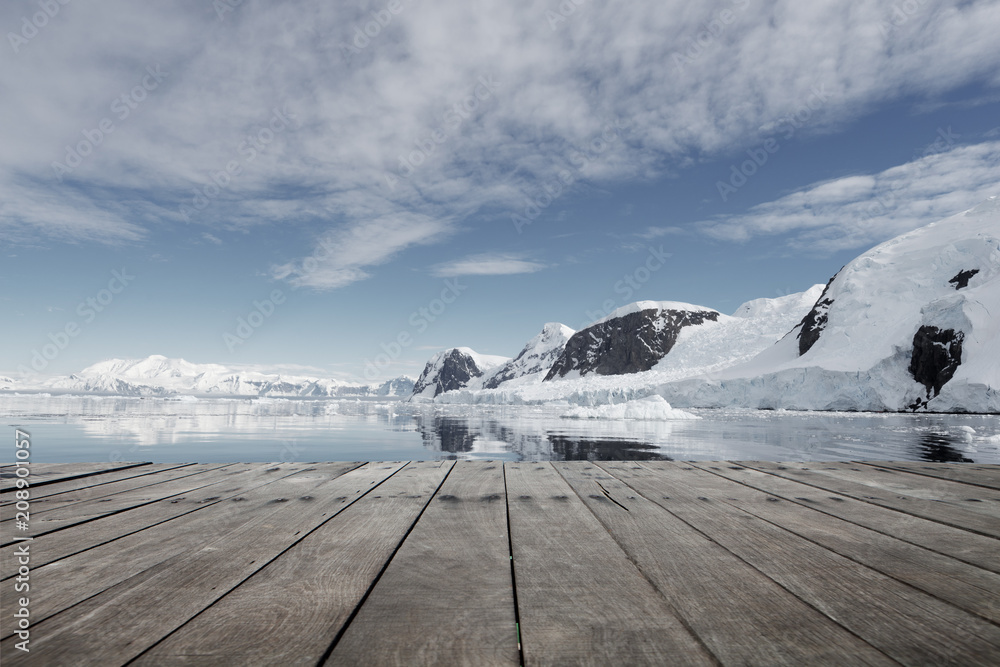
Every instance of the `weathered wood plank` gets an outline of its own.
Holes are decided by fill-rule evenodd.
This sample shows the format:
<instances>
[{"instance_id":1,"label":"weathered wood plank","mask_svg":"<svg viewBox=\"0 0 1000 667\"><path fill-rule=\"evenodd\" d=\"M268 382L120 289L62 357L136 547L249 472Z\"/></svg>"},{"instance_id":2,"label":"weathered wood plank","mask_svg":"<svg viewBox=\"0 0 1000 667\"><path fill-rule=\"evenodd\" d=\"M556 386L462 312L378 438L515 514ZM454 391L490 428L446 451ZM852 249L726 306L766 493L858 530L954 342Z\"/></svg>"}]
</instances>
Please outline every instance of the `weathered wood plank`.
<instances>
[{"instance_id":1,"label":"weathered wood plank","mask_svg":"<svg viewBox=\"0 0 1000 667\"><path fill-rule=\"evenodd\" d=\"M886 468L921 475L935 477L1000 491L1000 465L978 464L954 464L922 462L918 463L886 461L863 461L858 463L870 466Z\"/></svg>"},{"instance_id":2,"label":"weathered wood plank","mask_svg":"<svg viewBox=\"0 0 1000 667\"><path fill-rule=\"evenodd\" d=\"M1000 491L927 476L916 476L907 472L846 462L825 462L823 463L797 464L797 467L807 467L814 472L845 481L864 485L881 491L954 505L963 510L984 514L1000 520Z\"/></svg>"},{"instance_id":3,"label":"weathered wood plank","mask_svg":"<svg viewBox=\"0 0 1000 667\"><path fill-rule=\"evenodd\" d=\"M39 538L31 543L33 580L32 619L37 622L111 587L178 554L198 549L207 542L236 529L256 513L271 511L274 498L300 496L357 466L357 464L327 464L319 466L300 464L278 464L278 466L255 466L244 474L179 500L166 501ZM13 619L5 616L0 619L0 638L6 638L13 630ZM0 593L5 597L13 594L15 579L6 579L0 585ZM133 514L143 514L145 519L141 524L119 528L124 519L130 519ZM208 511L212 506L225 501L239 504ZM2 552L5 565L13 549ZM167 521L176 522L171 526L160 525ZM218 493L219 499L208 500Z\"/></svg>"},{"instance_id":4,"label":"weathered wood plank","mask_svg":"<svg viewBox=\"0 0 1000 667\"><path fill-rule=\"evenodd\" d=\"M57 614L35 623L29 661L15 655L10 664L34 662L79 665L124 664L238 585L323 522L378 485L401 466L380 464L359 468L330 480L329 475L290 477L262 487L272 492L266 500L217 503L210 508L215 520L227 530L204 534L190 551L178 553ZM179 536L185 528L183 520L159 525L152 542L148 538L143 546L149 552ZM122 555L112 551L100 565L105 568L118 566ZM0 645L5 655L12 656L14 638L5 638ZM95 573L93 560L74 557L80 567ZM235 524L227 517L230 513L240 518ZM293 493L281 496L276 491Z\"/></svg>"},{"instance_id":5,"label":"weathered wood plank","mask_svg":"<svg viewBox=\"0 0 1000 667\"><path fill-rule=\"evenodd\" d=\"M152 465L148 462L109 462L105 463L44 464L30 464L31 473L29 480L32 487L39 487L59 482L86 477L95 476L114 471L143 466ZM16 473L5 472L0 474L0 493L8 493L16 490Z\"/></svg>"},{"instance_id":6,"label":"weathered wood plank","mask_svg":"<svg viewBox=\"0 0 1000 667\"><path fill-rule=\"evenodd\" d=\"M172 470L176 471L183 468L194 469L205 464L182 463L184 464L152 464L108 472L93 476L83 477L68 481L56 482L42 486L37 489L32 488L31 498L34 504L44 499L49 500L54 496L67 493L78 493L89 488L97 489L118 481L130 480L134 478L160 474ZM6 506L16 501L9 494L1 497L0 506Z\"/></svg>"},{"instance_id":7,"label":"weathered wood plank","mask_svg":"<svg viewBox=\"0 0 1000 667\"><path fill-rule=\"evenodd\" d=\"M691 467L697 466L783 500L808 506L809 508L962 561L996 573L1000 573L1000 561L995 557L1000 548L1000 541L939 523L837 494L832 494L808 485L753 469L724 462L699 463L685 464Z\"/></svg>"},{"instance_id":8,"label":"weathered wood plank","mask_svg":"<svg viewBox=\"0 0 1000 667\"><path fill-rule=\"evenodd\" d=\"M994 665L1000 657L1000 627L808 541L788 531L724 503L702 495L676 475L671 474L671 466L642 463L651 473L628 478L628 484L755 568L798 597L892 658L904 664L941 664Z\"/></svg>"},{"instance_id":9,"label":"weathered wood plank","mask_svg":"<svg viewBox=\"0 0 1000 667\"><path fill-rule=\"evenodd\" d=\"M251 469L251 464L238 464L234 466L225 466L209 471L164 482L151 486L124 491L104 499L86 500L50 510L36 516L32 515L30 522L30 535L37 538L70 527L127 511L146 505L185 494L215 483L228 477ZM8 547L12 542L4 542L0 547Z\"/></svg>"},{"instance_id":10,"label":"weathered wood plank","mask_svg":"<svg viewBox=\"0 0 1000 667\"><path fill-rule=\"evenodd\" d=\"M165 522L242 494L286 476L307 470L307 464L291 464L265 465L239 464L231 468L233 474L217 478L216 482L189 493L171 497L117 514L104 517L45 535L33 541L32 566L36 568ZM0 548L0 575L6 581L14 571L8 557L15 545ZM334 464L331 474L338 475L362 464Z\"/></svg>"},{"instance_id":11,"label":"weathered wood plank","mask_svg":"<svg viewBox=\"0 0 1000 667\"><path fill-rule=\"evenodd\" d=\"M779 526L826 548L968 611L1000 624L1000 575L823 513L803 504L785 501L699 468L698 462L682 467L696 470L678 473L684 482L701 495L724 502Z\"/></svg>"},{"instance_id":12,"label":"weathered wood plank","mask_svg":"<svg viewBox=\"0 0 1000 667\"><path fill-rule=\"evenodd\" d=\"M644 665L715 664L705 647L686 629L679 618L552 466L551 464L505 464L506 481L523 654L527 665Z\"/></svg>"},{"instance_id":13,"label":"weathered wood plank","mask_svg":"<svg viewBox=\"0 0 1000 667\"><path fill-rule=\"evenodd\" d=\"M134 493L141 489L145 489L164 482L185 478L225 467L225 464L195 464L195 465L155 472L136 478L132 478L109 482L101 485L88 485L75 490L67 488L52 496L31 498L31 516L35 519L44 514L55 519L57 515L51 514L52 510L64 509L74 504L99 501L103 503L117 494L126 493ZM0 528L6 529L4 522L12 520L15 515L15 508L11 503L0 507ZM69 485L77 483L69 481Z\"/></svg>"},{"instance_id":14,"label":"weathered wood plank","mask_svg":"<svg viewBox=\"0 0 1000 667\"><path fill-rule=\"evenodd\" d=\"M459 461L398 552L324 664L334 665L519 665L502 463L488 464Z\"/></svg>"},{"instance_id":15,"label":"weathered wood plank","mask_svg":"<svg viewBox=\"0 0 1000 667\"><path fill-rule=\"evenodd\" d=\"M810 486L902 512L991 537L1000 539L1000 522L991 517L970 511L953 504L898 494L876 489L868 485L836 478L811 469L808 465L793 463L779 463L756 461L739 461L736 465L753 468L767 473L801 482Z\"/></svg>"},{"instance_id":16,"label":"weathered wood plank","mask_svg":"<svg viewBox=\"0 0 1000 667\"><path fill-rule=\"evenodd\" d=\"M646 470L632 471L633 464L557 463L553 464L629 556L723 665L892 665L897 664L748 565L624 483L637 474L648 475Z\"/></svg>"},{"instance_id":17,"label":"weathered wood plank","mask_svg":"<svg viewBox=\"0 0 1000 667\"><path fill-rule=\"evenodd\" d=\"M245 582L138 658L134 665L208 664L215 665L316 665L379 575L453 466L451 462L413 462L363 498L319 527Z\"/></svg>"}]
</instances>

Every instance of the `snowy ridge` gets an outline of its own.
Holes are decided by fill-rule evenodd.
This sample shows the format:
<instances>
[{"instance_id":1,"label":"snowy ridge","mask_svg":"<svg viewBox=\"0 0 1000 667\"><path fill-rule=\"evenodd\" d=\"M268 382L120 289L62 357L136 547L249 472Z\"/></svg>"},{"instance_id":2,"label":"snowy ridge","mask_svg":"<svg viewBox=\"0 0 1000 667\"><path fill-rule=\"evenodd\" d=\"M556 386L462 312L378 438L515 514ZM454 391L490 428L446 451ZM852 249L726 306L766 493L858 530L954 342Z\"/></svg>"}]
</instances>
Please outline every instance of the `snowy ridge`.
<instances>
[{"instance_id":1,"label":"snowy ridge","mask_svg":"<svg viewBox=\"0 0 1000 667\"><path fill-rule=\"evenodd\" d=\"M28 388L134 396L251 396L306 397L367 396L371 395L394 396L406 396L412 391L413 379L403 377L372 385L347 382L336 379L274 374L231 369L217 364L195 364L182 359L172 359L159 355L153 355L144 359L132 360L115 359L99 362L74 375L47 380L42 386ZM12 388L22 389L17 382Z\"/></svg>"},{"instance_id":2,"label":"snowy ridge","mask_svg":"<svg viewBox=\"0 0 1000 667\"><path fill-rule=\"evenodd\" d=\"M456 347L437 353L429 360L413 388L411 399L431 399L443 393L467 387L480 388L485 376L511 360L507 357L480 354L467 347Z\"/></svg>"},{"instance_id":3,"label":"snowy ridge","mask_svg":"<svg viewBox=\"0 0 1000 667\"><path fill-rule=\"evenodd\" d=\"M591 406L637 399L653 394L658 385L675 380L694 377L747 361L763 350L772 346L798 324L815 302L823 287L818 285L805 292L771 299L758 299L741 305L734 316L718 315L718 319L682 329L670 353L648 372L625 375L589 375L582 377L543 381L536 375L501 384L497 388L478 391L467 389L441 394L434 400L445 403L502 404L536 404L556 400L564 400L576 405ZM627 315L649 309L630 309ZM677 302L645 302L674 304Z\"/></svg>"},{"instance_id":4,"label":"snowy ridge","mask_svg":"<svg viewBox=\"0 0 1000 667\"><path fill-rule=\"evenodd\" d=\"M590 326L601 324L635 313L652 310L657 311L716 312L712 309L700 306L682 302L668 301L657 301L645 300L632 303L621 307L613 311L605 317L593 322Z\"/></svg>"},{"instance_id":5,"label":"snowy ridge","mask_svg":"<svg viewBox=\"0 0 1000 667\"><path fill-rule=\"evenodd\" d=\"M803 353L799 338L802 327L796 327L789 336L751 361L731 367L701 382L658 388L668 400L689 406L741 405L747 407L783 407L805 409L892 410L922 409L938 411L1000 412L1000 319L1000 206L995 196L973 209L913 231L882 244L853 260L832 280L822 301L816 339Z\"/></svg>"},{"instance_id":6,"label":"snowy ridge","mask_svg":"<svg viewBox=\"0 0 1000 667\"><path fill-rule=\"evenodd\" d=\"M547 373L563 351L568 341L576 332L571 328L559 323L546 323L539 334L530 340L516 357L508 361L484 378L482 388L493 389L504 383L508 383L517 379Z\"/></svg>"}]
</instances>

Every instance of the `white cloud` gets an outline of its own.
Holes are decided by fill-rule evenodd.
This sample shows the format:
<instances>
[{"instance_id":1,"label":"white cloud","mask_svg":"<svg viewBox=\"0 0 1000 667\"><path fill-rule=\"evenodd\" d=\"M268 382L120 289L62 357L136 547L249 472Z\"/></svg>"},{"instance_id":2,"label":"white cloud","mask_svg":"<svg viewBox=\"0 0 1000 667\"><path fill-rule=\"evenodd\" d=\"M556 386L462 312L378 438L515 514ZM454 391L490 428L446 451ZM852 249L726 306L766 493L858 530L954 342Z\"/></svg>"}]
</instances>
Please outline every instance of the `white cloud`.
<instances>
[{"instance_id":1,"label":"white cloud","mask_svg":"<svg viewBox=\"0 0 1000 667\"><path fill-rule=\"evenodd\" d=\"M345 48L372 18L368 6L303 0L278 3L244 2L220 21L212 4L178 0L155 3L107 0L67 5L16 54L6 45L0 52L0 89L5 90L0 119L0 197L4 230L71 240L137 241L156 225L186 225L178 210L235 161L239 169L192 222L212 230L309 223L327 225L329 237L358 250L358 258L334 252L316 271L302 272L303 257L274 271L295 284L326 288L349 284L409 246L441 240L459 221L478 210L517 210L565 167L582 179L605 183L660 174L662 164L681 165L757 141L761 128L799 110L818 85L829 91L829 100L814 112L809 128L822 132L901 95L935 95L980 80L1000 85L1000 4L986 0L927 0L900 25L885 29L894 9L890 1L846 4L841 0L706 1L653 0L619 3L588 1L553 30L544 14L559 4L524 0L413 2L349 59ZM52 164L107 118L115 127L65 180L74 188L34 187L28 183L56 184ZM141 84L148 67L159 65L168 75L121 119L114 102ZM275 110L287 109L296 116L294 128L278 132L249 156L246 141L266 128ZM609 122L620 122L621 137L576 171L574 151L586 152ZM18 27L28 4L1 3L0 25ZM717 38L702 32L726 8L738 10ZM112 189L127 191L113 211L102 203ZM496 82L486 97L480 77ZM366 229L382 230L382 239L366 238Z\"/></svg>"},{"instance_id":2,"label":"white cloud","mask_svg":"<svg viewBox=\"0 0 1000 667\"><path fill-rule=\"evenodd\" d=\"M322 289L335 289L369 277L366 268L387 262L398 253L411 246L433 242L449 234L452 226L446 221L436 220L423 216L401 214L393 216L386 216L362 223L349 224L333 230L323 235L317 240L315 251L304 259L272 267L273 278L289 280L295 286Z\"/></svg>"},{"instance_id":3,"label":"white cloud","mask_svg":"<svg viewBox=\"0 0 1000 667\"><path fill-rule=\"evenodd\" d=\"M974 206L1000 190L1000 141L951 148L871 175L856 175L814 184L776 200L752 207L746 214L723 216L698 223L703 232L717 239L740 242L758 236L791 234L789 245L794 249L826 252L868 246L904 232L933 222Z\"/></svg>"},{"instance_id":4,"label":"white cloud","mask_svg":"<svg viewBox=\"0 0 1000 667\"><path fill-rule=\"evenodd\" d=\"M527 260L520 255L487 253L469 256L465 258L437 265L432 268L432 274L438 277L452 277L482 275L505 275L533 273L548 267L543 264Z\"/></svg>"}]
</instances>

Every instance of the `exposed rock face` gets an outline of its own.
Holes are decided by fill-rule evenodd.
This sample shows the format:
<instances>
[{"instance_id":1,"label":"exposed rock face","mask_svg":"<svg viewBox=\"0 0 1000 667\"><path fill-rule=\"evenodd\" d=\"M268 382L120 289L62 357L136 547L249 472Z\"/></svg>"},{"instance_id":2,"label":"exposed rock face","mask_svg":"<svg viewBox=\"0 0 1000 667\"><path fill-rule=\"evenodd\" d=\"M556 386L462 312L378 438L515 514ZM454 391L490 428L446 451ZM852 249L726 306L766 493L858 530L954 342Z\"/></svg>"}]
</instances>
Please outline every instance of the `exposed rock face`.
<instances>
[{"instance_id":1,"label":"exposed rock face","mask_svg":"<svg viewBox=\"0 0 1000 667\"><path fill-rule=\"evenodd\" d=\"M802 320L798 336L799 342L799 356L805 355L818 340L827 323L829 310L835 301L826 296L835 278L836 274L829 282L813 308Z\"/></svg>"},{"instance_id":2,"label":"exposed rock face","mask_svg":"<svg viewBox=\"0 0 1000 667\"><path fill-rule=\"evenodd\" d=\"M527 375L546 372L550 369L563 352L566 344L575 332L567 326L557 323L547 323L543 328L542 332L527 343L518 356L506 363L484 382L483 388L488 389L493 389L508 381Z\"/></svg>"},{"instance_id":3,"label":"exposed rock face","mask_svg":"<svg viewBox=\"0 0 1000 667\"><path fill-rule=\"evenodd\" d=\"M980 272L979 269L974 269L970 270L963 270L947 282L955 285L955 289L958 290L968 287L969 281Z\"/></svg>"},{"instance_id":4,"label":"exposed rock face","mask_svg":"<svg viewBox=\"0 0 1000 667\"><path fill-rule=\"evenodd\" d=\"M920 327L913 339L913 350L909 370L914 379L926 387L928 398L939 395L942 387L951 380L962 361L962 347L965 336L963 332L952 329L941 330L937 327L924 325Z\"/></svg>"},{"instance_id":5,"label":"exposed rock face","mask_svg":"<svg viewBox=\"0 0 1000 667\"><path fill-rule=\"evenodd\" d=\"M477 364L473 357L457 348L453 348L437 355L428 362L423 372L415 384L413 390L413 395L425 395L436 396L445 392L465 388L472 378L483 376L483 370ZM433 394L425 391L430 387L434 387Z\"/></svg>"},{"instance_id":6,"label":"exposed rock face","mask_svg":"<svg viewBox=\"0 0 1000 667\"><path fill-rule=\"evenodd\" d=\"M570 338L561 354L545 377L545 381L564 376L571 371L577 371L581 374L619 375L635 373L649 370L668 354L676 341L679 333L684 327L702 324L706 321L718 321L719 312L705 310L697 311L648 309L629 313L600 322L578 332Z\"/></svg>"}]
</instances>

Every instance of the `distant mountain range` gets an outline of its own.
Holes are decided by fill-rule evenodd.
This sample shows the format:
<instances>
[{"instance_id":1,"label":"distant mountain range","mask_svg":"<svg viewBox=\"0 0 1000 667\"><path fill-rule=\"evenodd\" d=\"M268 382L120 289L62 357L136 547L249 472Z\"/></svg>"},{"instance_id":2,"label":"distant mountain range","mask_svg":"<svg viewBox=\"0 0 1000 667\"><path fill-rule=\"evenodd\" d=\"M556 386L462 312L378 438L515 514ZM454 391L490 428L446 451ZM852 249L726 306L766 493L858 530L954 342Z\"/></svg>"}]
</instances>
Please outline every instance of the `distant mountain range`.
<instances>
[{"instance_id":1,"label":"distant mountain range","mask_svg":"<svg viewBox=\"0 0 1000 667\"><path fill-rule=\"evenodd\" d=\"M971 412L1000 414L1000 203L995 196L975 208L885 242L849 263L827 283L796 294L747 302L729 316L707 307L669 301L641 301L625 306L578 332L558 323L549 323L512 358L484 355L463 347L447 349L431 357L417 381L404 376L378 384L360 384L328 379L251 372L157 356L139 360L110 360L34 387L0 376L0 391L51 391L141 396L393 397L444 403L532 404L559 401L583 405L595 405L659 395L676 407L734 407L766 409Z\"/></svg>"},{"instance_id":2,"label":"distant mountain range","mask_svg":"<svg viewBox=\"0 0 1000 667\"><path fill-rule=\"evenodd\" d=\"M683 303L646 301L631 304L575 333L563 325L548 324L514 361L485 363L469 348L455 348L435 355L417 381L414 399L453 403L541 403L559 400L583 404L598 404L657 394L679 407L734 407L780 409L1000 413L1000 203L994 196L973 209L903 235L877 246L846 265L825 287L818 285L803 293L747 302L730 317L708 308ZM536 363L528 365L514 363L537 347Z\"/></svg>"},{"instance_id":3,"label":"distant mountain range","mask_svg":"<svg viewBox=\"0 0 1000 667\"><path fill-rule=\"evenodd\" d=\"M216 364L194 364L181 359L170 359L157 354L144 359L134 360L113 359L95 364L73 375L51 379L39 386L25 387L8 378L0 378L0 389L25 389L132 396L249 396L321 398L349 396L354 397L369 396L406 397L412 395L414 379L404 376L376 384L353 383L336 380L235 370Z\"/></svg>"}]
</instances>

